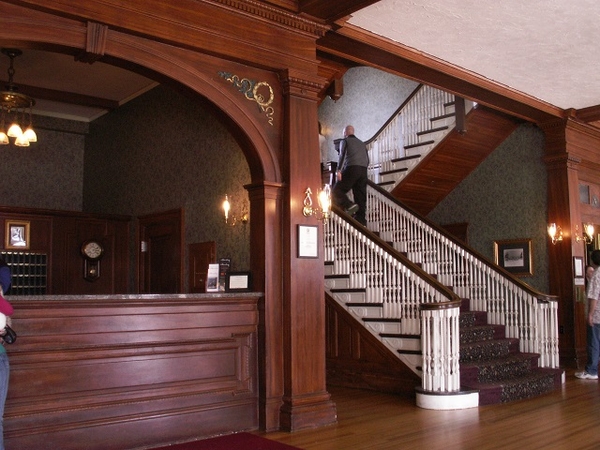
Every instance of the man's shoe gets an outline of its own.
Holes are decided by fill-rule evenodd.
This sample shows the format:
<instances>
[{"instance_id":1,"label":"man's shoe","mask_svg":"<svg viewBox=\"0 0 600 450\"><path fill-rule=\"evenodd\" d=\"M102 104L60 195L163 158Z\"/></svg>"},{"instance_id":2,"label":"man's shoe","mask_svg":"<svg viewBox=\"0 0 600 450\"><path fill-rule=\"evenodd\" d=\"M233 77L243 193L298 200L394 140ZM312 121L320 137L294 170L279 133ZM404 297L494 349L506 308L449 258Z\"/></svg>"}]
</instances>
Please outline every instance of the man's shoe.
<instances>
[{"instance_id":1,"label":"man's shoe","mask_svg":"<svg viewBox=\"0 0 600 450\"><path fill-rule=\"evenodd\" d=\"M357 204L353 204L344 211L348 214L352 216L353 215L359 210L359 206Z\"/></svg>"},{"instance_id":2,"label":"man's shoe","mask_svg":"<svg viewBox=\"0 0 600 450\"><path fill-rule=\"evenodd\" d=\"M575 377L581 379L598 380L598 375L594 375L590 374L585 371L581 372L579 372L575 373Z\"/></svg>"}]
</instances>

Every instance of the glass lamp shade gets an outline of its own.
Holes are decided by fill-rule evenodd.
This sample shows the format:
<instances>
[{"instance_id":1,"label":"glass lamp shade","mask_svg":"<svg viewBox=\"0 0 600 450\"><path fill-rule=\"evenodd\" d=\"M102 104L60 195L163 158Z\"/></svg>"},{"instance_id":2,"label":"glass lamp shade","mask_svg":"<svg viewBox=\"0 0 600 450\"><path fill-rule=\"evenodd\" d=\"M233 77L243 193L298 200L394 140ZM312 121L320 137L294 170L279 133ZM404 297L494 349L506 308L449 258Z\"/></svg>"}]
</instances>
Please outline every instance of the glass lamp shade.
<instances>
[{"instance_id":1,"label":"glass lamp shade","mask_svg":"<svg viewBox=\"0 0 600 450\"><path fill-rule=\"evenodd\" d=\"M15 139L15 146L26 147L30 145L29 141L27 139L23 133Z\"/></svg>"},{"instance_id":2,"label":"glass lamp shade","mask_svg":"<svg viewBox=\"0 0 600 450\"><path fill-rule=\"evenodd\" d=\"M13 122L9 128L7 132L8 137L13 137L17 138L23 134L23 132L20 126L17 122Z\"/></svg>"},{"instance_id":3,"label":"glass lamp shade","mask_svg":"<svg viewBox=\"0 0 600 450\"><path fill-rule=\"evenodd\" d=\"M9 138L8 138L7 134L2 131L0 131L0 145L8 145L9 143Z\"/></svg>"},{"instance_id":4,"label":"glass lamp shade","mask_svg":"<svg viewBox=\"0 0 600 450\"><path fill-rule=\"evenodd\" d=\"M29 142L37 142L37 136L34 130L29 126L25 131L23 134L25 138Z\"/></svg>"}]
</instances>

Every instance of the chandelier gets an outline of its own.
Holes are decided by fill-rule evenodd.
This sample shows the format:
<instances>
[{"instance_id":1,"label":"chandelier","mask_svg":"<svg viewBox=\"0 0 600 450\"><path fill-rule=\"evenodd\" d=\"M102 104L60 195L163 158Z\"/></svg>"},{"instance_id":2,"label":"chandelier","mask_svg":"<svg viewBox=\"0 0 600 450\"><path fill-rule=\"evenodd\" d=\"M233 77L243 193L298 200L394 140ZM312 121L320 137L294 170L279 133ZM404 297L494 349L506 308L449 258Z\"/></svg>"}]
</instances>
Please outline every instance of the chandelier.
<instances>
[{"instance_id":1,"label":"chandelier","mask_svg":"<svg viewBox=\"0 0 600 450\"><path fill-rule=\"evenodd\" d=\"M22 51L15 49L2 48L1 52L10 58L10 65L8 71L8 81L4 90L0 92L0 145L9 145L9 138L14 138L14 145L24 147L30 146L30 142L37 142L37 136L32 127L32 108L35 104L35 100L28 96L18 92L18 88L13 82L13 78L15 71L13 66L15 57L20 56ZM9 125L7 130L6 125Z\"/></svg>"}]
</instances>

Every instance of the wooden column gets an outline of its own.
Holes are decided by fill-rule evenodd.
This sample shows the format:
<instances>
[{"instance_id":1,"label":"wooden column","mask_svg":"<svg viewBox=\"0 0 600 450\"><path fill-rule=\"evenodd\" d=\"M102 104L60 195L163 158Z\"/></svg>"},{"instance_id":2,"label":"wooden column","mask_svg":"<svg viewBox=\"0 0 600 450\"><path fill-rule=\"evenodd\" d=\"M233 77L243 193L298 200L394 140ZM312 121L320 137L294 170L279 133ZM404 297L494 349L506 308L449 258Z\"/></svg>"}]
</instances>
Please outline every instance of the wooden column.
<instances>
[{"instance_id":1,"label":"wooden column","mask_svg":"<svg viewBox=\"0 0 600 450\"><path fill-rule=\"evenodd\" d=\"M268 431L280 430L280 410L282 403L284 374L283 369L282 288L282 252L281 227L283 186L278 183L263 183L245 186L249 193L252 214L250 219L252 249L251 260L251 267L253 275L253 289L265 294L258 304L259 313L258 340L259 402L259 425L261 430Z\"/></svg>"},{"instance_id":2,"label":"wooden column","mask_svg":"<svg viewBox=\"0 0 600 450\"><path fill-rule=\"evenodd\" d=\"M306 79L305 75L286 72L284 83L285 111L284 136L284 155L283 168L288 189L285 205L283 229L283 261L284 267L283 294L284 368L285 375L283 405L281 411L281 429L292 431L330 424L336 422L336 409L326 389L324 275L323 255L320 251L318 258L299 258L297 254L298 224L318 225L318 236L321 241L323 229L320 222L312 217L303 217L302 208L305 190L309 186L314 193L321 184L320 161L318 139L317 94L322 87L321 83Z\"/></svg>"},{"instance_id":3,"label":"wooden column","mask_svg":"<svg viewBox=\"0 0 600 450\"><path fill-rule=\"evenodd\" d=\"M575 227L578 226L581 234L581 220L579 190L579 168L587 145L582 143L581 136L572 122L568 119L542 125L546 138L546 161L548 173L548 222L554 222L563 229L563 241L553 244L548 238L549 272L549 281L550 293L559 296L559 336L561 363L573 367L577 361L578 347L585 342L586 326L581 320L577 298L581 298L583 287L574 284L573 256L584 257L585 248L582 242L577 242L575 236Z\"/></svg>"}]
</instances>

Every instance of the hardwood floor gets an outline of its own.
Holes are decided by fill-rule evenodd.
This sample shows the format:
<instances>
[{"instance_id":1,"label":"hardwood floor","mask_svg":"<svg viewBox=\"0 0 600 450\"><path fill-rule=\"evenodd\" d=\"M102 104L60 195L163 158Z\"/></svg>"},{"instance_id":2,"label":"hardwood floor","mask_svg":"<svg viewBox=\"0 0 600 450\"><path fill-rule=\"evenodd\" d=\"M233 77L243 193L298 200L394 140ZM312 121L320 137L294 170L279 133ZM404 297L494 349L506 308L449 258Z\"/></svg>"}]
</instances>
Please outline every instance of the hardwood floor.
<instances>
[{"instance_id":1,"label":"hardwood floor","mask_svg":"<svg viewBox=\"0 0 600 450\"><path fill-rule=\"evenodd\" d=\"M414 399L368 391L331 387L330 392L334 401L337 405L338 423L332 426L290 433L280 432L264 434L267 438L308 450L343 450L454 449L548 449L567 448L571 450L600 448L600 385L598 381L580 380L574 378L574 370L567 370L566 381L562 389L535 399L455 411L434 411L417 408Z\"/></svg>"}]
</instances>

